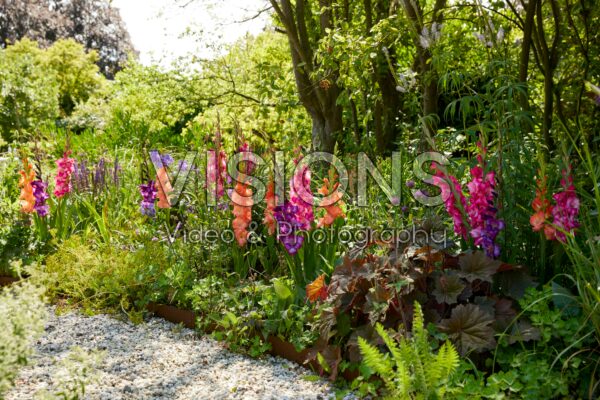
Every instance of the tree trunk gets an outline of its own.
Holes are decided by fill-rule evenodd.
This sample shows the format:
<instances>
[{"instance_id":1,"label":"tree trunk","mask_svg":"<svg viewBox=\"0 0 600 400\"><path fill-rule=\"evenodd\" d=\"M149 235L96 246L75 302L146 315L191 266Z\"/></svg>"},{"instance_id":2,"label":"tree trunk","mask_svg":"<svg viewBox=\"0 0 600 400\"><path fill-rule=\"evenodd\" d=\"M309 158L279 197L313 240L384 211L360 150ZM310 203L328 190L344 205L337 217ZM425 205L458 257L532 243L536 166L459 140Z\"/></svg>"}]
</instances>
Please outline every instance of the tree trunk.
<instances>
[{"instance_id":1,"label":"tree trunk","mask_svg":"<svg viewBox=\"0 0 600 400\"><path fill-rule=\"evenodd\" d=\"M547 72L544 78L544 104L543 111L542 130L544 141L548 151L553 151L555 147L551 132L552 126L554 91L553 76L554 68L547 68Z\"/></svg>"},{"instance_id":2,"label":"tree trunk","mask_svg":"<svg viewBox=\"0 0 600 400\"><path fill-rule=\"evenodd\" d=\"M337 71L331 71L328 76L316 77L315 71L319 68L315 61L313 51L317 46L319 38L312 38L309 34L309 25L315 22L310 12L310 7L306 0L296 0L294 4L289 0L269 0L284 27L289 42L293 67L299 98L312 120L312 129L311 140L313 149L318 151L333 152L337 139L337 135L343 131L342 110L336 103L341 90L336 82L338 77ZM318 34L321 38L333 25L333 16L331 12L331 5L329 1L320 0L319 5L323 11L320 13L318 27L311 26L320 32Z\"/></svg>"},{"instance_id":3,"label":"tree trunk","mask_svg":"<svg viewBox=\"0 0 600 400\"><path fill-rule=\"evenodd\" d=\"M438 113L438 77L432 67L430 50L423 49L422 54L419 56L421 65L419 73L422 81L422 103L424 120L423 123L423 131L424 135L422 139L426 142L432 139L435 135ZM422 144L427 148L427 143Z\"/></svg>"},{"instance_id":4,"label":"tree trunk","mask_svg":"<svg viewBox=\"0 0 600 400\"><path fill-rule=\"evenodd\" d=\"M311 114L312 124L312 149L325 152L333 153L335 147L336 141L335 133L341 131L342 122L341 113L334 112L324 115L320 113Z\"/></svg>"}]
</instances>

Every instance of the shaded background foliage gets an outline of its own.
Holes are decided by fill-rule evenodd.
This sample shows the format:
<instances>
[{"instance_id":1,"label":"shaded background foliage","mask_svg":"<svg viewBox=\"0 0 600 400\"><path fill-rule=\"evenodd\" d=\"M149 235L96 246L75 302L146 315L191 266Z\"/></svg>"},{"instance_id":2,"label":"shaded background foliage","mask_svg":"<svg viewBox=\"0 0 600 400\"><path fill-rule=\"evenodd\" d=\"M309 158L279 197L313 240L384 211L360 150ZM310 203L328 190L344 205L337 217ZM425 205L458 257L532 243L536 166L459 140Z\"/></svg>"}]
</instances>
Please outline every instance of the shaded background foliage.
<instances>
[{"instance_id":1,"label":"shaded background foliage","mask_svg":"<svg viewBox=\"0 0 600 400\"><path fill-rule=\"evenodd\" d=\"M0 46L4 47L23 38L28 38L36 41L45 48L60 39L72 38L84 46L86 50L95 50L98 55L97 64L101 72L108 78L112 78L122 67L128 56L134 49L127 31L117 9L114 8L108 0L3 0L0 4Z\"/></svg>"}]
</instances>

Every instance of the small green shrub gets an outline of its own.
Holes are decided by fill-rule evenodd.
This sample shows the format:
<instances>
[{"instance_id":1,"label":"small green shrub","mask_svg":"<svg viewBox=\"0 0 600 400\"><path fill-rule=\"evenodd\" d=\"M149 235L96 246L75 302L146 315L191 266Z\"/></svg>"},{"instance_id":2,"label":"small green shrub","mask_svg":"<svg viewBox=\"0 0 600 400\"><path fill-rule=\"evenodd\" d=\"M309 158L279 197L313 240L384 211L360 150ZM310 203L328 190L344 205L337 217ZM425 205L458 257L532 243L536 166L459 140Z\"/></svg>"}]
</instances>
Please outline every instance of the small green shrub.
<instances>
[{"instance_id":1,"label":"small green shrub","mask_svg":"<svg viewBox=\"0 0 600 400\"><path fill-rule=\"evenodd\" d=\"M132 251L128 249L105 244L94 244L79 236L73 236L64 242L57 251L46 259L44 279L50 297L64 296L72 303L83 307L85 312L123 310L134 320L139 320L145 305L148 301L153 286L167 268L168 262L160 244L148 244L144 248Z\"/></svg>"},{"instance_id":2,"label":"small green shrub","mask_svg":"<svg viewBox=\"0 0 600 400\"><path fill-rule=\"evenodd\" d=\"M27 364L32 351L32 346L35 341L44 331L44 321L46 317L46 309L42 301L43 289L26 282L0 290L0 348L0 396L12 386L18 372L18 368Z\"/></svg>"}]
</instances>

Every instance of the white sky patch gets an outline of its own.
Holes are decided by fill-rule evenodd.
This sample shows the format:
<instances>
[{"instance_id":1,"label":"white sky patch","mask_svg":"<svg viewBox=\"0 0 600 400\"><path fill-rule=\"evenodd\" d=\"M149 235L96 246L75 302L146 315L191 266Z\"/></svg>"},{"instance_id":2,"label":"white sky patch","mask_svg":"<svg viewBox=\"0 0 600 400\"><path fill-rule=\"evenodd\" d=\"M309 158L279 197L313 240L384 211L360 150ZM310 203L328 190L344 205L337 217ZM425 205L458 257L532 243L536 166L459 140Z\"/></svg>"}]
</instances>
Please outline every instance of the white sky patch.
<instances>
[{"instance_id":1,"label":"white sky patch","mask_svg":"<svg viewBox=\"0 0 600 400\"><path fill-rule=\"evenodd\" d=\"M262 13L258 17L242 23L236 23L257 15L259 11L266 7L266 0L120 0L113 0L112 4L119 9L131 37L134 46L139 53L139 61L144 65L157 64L167 68L180 57L192 55L201 58L212 58L218 54L220 46L233 42L247 34L255 35L261 32L270 21L269 12Z\"/></svg>"}]
</instances>

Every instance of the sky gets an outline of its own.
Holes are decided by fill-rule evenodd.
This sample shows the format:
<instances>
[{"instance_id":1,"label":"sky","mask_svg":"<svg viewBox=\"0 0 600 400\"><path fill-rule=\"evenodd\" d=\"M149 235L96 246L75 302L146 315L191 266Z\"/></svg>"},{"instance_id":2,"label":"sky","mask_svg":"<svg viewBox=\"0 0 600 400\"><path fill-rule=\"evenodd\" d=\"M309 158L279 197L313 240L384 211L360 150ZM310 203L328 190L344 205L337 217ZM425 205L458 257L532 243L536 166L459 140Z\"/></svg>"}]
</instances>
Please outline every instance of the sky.
<instances>
[{"instance_id":1,"label":"sky","mask_svg":"<svg viewBox=\"0 0 600 400\"><path fill-rule=\"evenodd\" d=\"M135 48L139 53L140 62L146 65L157 64L167 68L180 57L192 54L201 58L212 58L219 53L218 47L233 42L249 33L254 35L260 33L269 22L269 13L263 13L256 18L242 23L238 22L257 15L259 10L265 9L266 0L112 0L112 5L118 8L128 30Z\"/></svg>"}]
</instances>

